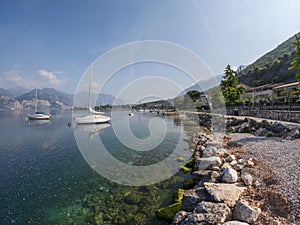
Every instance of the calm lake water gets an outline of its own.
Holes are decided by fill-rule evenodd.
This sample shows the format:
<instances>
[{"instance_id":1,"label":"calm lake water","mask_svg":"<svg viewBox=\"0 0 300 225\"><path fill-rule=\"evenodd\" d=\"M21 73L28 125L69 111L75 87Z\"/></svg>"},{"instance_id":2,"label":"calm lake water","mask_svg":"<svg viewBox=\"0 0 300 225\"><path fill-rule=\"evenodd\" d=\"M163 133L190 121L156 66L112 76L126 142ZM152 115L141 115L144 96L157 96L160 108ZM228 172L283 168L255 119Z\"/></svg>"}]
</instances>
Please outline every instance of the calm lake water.
<instances>
[{"instance_id":1,"label":"calm lake water","mask_svg":"<svg viewBox=\"0 0 300 225\"><path fill-rule=\"evenodd\" d=\"M128 112L117 112L114 116L114 121L127 121L134 136L140 139L151 140L145 143L152 148L151 137L155 135L159 136L164 129L168 131L162 142L149 151L136 151L127 146L123 142L131 143L131 138L126 139L123 131L121 140L113 129L114 122L109 126L96 130L91 130L87 127L68 127L67 123L72 120L72 111L54 111L50 113L54 116L50 122L43 124L26 121L26 112L12 112L0 111L0 224L43 224L47 225L54 224L167 224L155 218L155 212L158 208L170 204L172 192L176 189L182 187L183 180L188 179L179 173L157 184L132 186L119 184L110 180L99 174L100 169L105 170L93 156L91 157L91 152L85 152L77 146L76 140L87 145L95 144L92 140L101 140L109 154L123 163L131 166L142 167L159 162L172 155L172 151L176 146L180 146L181 151L189 152L189 145L177 134L184 132L182 138L186 138L186 131L196 127L192 124L185 124L184 129L177 117L161 117L157 120L153 120L156 115L149 113L137 113L128 119ZM159 125L162 119L165 126ZM139 149L144 146L134 145Z\"/></svg>"}]
</instances>

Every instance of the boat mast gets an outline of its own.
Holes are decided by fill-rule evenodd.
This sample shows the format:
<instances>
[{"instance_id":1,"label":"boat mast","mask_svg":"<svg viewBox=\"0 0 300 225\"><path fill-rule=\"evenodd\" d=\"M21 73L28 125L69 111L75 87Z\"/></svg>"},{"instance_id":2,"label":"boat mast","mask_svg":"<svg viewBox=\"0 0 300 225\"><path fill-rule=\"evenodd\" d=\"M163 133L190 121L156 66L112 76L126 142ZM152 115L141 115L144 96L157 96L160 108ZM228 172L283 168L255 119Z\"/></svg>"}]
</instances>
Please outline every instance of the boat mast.
<instances>
[{"instance_id":1,"label":"boat mast","mask_svg":"<svg viewBox=\"0 0 300 225\"><path fill-rule=\"evenodd\" d=\"M91 92L92 78L92 66L91 64L90 71L90 77L89 90L89 94L88 105L88 109L90 113L91 111Z\"/></svg>"},{"instance_id":2,"label":"boat mast","mask_svg":"<svg viewBox=\"0 0 300 225\"><path fill-rule=\"evenodd\" d=\"M35 102L35 112L37 112L37 89L36 87L36 91Z\"/></svg>"}]
</instances>

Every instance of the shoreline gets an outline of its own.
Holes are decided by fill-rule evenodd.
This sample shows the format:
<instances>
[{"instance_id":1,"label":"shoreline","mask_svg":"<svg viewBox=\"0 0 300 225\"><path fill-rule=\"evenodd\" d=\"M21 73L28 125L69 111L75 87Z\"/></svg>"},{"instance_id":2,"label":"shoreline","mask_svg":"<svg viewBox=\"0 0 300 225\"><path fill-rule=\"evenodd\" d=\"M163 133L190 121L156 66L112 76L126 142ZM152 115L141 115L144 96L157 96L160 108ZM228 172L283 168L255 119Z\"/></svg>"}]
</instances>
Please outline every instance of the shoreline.
<instances>
[{"instance_id":1,"label":"shoreline","mask_svg":"<svg viewBox=\"0 0 300 225\"><path fill-rule=\"evenodd\" d=\"M299 205L299 195L297 199L297 189L300 186L296 174L293 179L288 179L289 174L284 174L284 180L278 178L278 171L274 171L271 165L273 161L269 161L265 159L266 155L255 155L258 153L249 154L249 148L256 149L259 153L261 143L268 149L268 145L275 139L284 144L278 148L274 154L281 155L280 148L284 148L286 142L290 143L297 143L293 151L299 158L300 140L289 141L300 138L299 129L300 125L296 124L278 121L272 121L259 118L236 117L228 116L227 126L227 130L230 134L225 135L222 146L216 146L212 138L199 133L193 157L198 168L193 168L191 173L194 183L191 187L184 191L181 197L182 209L173 217L172 225L200 224L208 222L211 224L240 224L234 222L226 223L226 221L236 221L237 219L244 224L268 224L272 225L287 224L297 224L300 220ZM240 193L238 198L230 201L217 199L213 197L220 193L206 193L211 191L209 186L211 182L215 185L240 184L246 189ZM210 173L203 174L207 169L199 169L202 159L208 157L218 157L222 161L216 165L211 165L209 169ZM253 214L253 220L247 221L248 220L237 215L237 207L242 203L251 209ZM235 182L227 182L223 180L224 174L226 167L232 168L238 176ZM217 220L215 216L223 213L212 209L224 203L223 207L228 207L228 213ZM275 126L277 128L284 128L284 134L273 130L272 135L266 132L262 132L262 128L268 131ZM251 184L246 184L243 177L245 173L250 176L252 180ZM297 170L297 157L291 157L288 162L295 160L291 167ZM197 193L201 189L209 197L202 199ZM195 174L201 174L201 179L196 181ZM203 118L207 124L207 114L202 118L198 113L200 120ZM212 155L211 146L217 151ZM243 127L244 130L234 130L238 127ZM208 219L212 216L215 217L214 221ZM203 143L203 135L206 139L206 143ZM248 127L246 130L244 122L247 123ZM210 210L215 212L211 214L207 213ZM262 139L270 141L262 143ZM285 160L280 160L284 166ZM288 189L292 184L293 190ZM244 131L248 131L248 133L240 134ZM207 204L211 205L207 208L205 208ZM254 141L258 145L253 145ZM199 212L199 207L203 210ZM193 205L189 208L188 204ZM261 128L260 132L256 131ZM259 136L252 136L255 134Z\"/></svg>"}]
</instances>

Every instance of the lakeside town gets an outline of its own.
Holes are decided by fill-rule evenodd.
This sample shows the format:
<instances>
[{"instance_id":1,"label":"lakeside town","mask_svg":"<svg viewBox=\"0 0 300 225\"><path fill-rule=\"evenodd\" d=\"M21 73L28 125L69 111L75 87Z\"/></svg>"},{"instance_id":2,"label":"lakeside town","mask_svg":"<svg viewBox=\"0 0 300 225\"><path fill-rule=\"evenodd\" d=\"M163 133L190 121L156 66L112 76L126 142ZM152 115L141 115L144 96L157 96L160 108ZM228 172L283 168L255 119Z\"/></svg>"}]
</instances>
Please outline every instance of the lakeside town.
<instances>
[{"instance_id":1,"label":"lakeside town","mask_svg":"<svg viewBox=\"0 0 300 225\"><path fill-rule=\"evenodd\" d=\"M239 225L300 225L300 46L299 15L300 4L299 0L204 1L161 0L143 1L100 0L78 1L15 0L0 2L0 210L0 224L7 225Z\"/></svg>"}]
</instances>

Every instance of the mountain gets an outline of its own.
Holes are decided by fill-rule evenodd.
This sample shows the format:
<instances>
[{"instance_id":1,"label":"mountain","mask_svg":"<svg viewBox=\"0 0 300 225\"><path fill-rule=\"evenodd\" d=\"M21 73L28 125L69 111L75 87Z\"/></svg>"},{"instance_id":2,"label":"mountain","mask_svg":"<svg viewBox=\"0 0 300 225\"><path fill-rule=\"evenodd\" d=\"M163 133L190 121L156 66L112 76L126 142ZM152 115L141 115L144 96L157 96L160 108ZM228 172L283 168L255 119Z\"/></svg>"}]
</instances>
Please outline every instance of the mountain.
<instances>
[{"instance_id":1,"label":"mountain","mask_svg":"<svg viewBox=\"0 0 300 225\"><path fill-rule=\"evenodd\" d=\"M18 90L14 89L5 90L7 89L0 88L0 110L6 109L7 110L35 109L35 103L36 89L31 90L16 97L16 93L21 93L25 91L22 89ZM42 110L47 109L69 109L73 106L73 102L74 96L64 92L57 90L53 88L45 88L41 89L38 89L37 94L38 103L37 107ZM97 94L92 94L92 100L97 98L96 105L98 106L110 104L109 105L119 105L125 103L121 99L117 99L111 95L105 94L95 95ZM86 107L88 102L88 92L81 92L76 97L77 102L76 106Z\"/></svg>"},{"instance_id":2,"label":"mountain","mask_svg":"<svg viewBox=\"0 0 300 225\"><path fill-rule=\"evenodd\" d=\"M30 91L31 90L26 89L22 87L16 87L12 88L9 88L8 90L12 95L13 96L17 97L18 96L22 95Z\"/></svg>"},{"instance_id":3,"label":"mountain","mask_svg":"<svg viewBox=\"0 0 300 225\"><path fill-rule=\"evenodd\" d=\"M0 96L13 96L13 93L8 90L1 88L0 89Z\"/></svg>"},{"instance_id":4,"label":"mountain","mask_svg":"<svg viewBox=\"0 0 300 225\"><path fill-rule=\"evenodd\" d=\"M95 104L95 106L114 105L120 105L124 104L124 101L113 96L108 94L102 94L102 93L98 95L99 94L92 93L91 96L91 101L92 105L94 105L93 102L97 102ZM89 95L87 91L86 91L78 93L75 97L75 100L74 105L78 107L87 107L88 105L88 97Z\"/></svg>"},{"instance_id":5,"label":"mountain","mask_svg":"<svg viewBox=\"0 0 300 225\"><path fill-rule=\"evenodd\" d=\"M296 41L295 35L288 39L271 51L267 53L258 59L239 73L239 82L245 84L249 86L258 86L270 83L281 83L279 82L287 83L295 81L295 71L289 70L290 64L293 59L293 55L295 51L296 47L290 43ZM300 31L299 33L296 35L300 35Z\"/></svg>"},{"instance_id":6,"label":"mountain","mask_svg":"<svg viewBox=\"0 0 300 225\"><path fill-rule=\"evenodd\" d=\"M64 109L69 108L72 106L73 100L73 95L68 94L57 90L53 88L45 88L41 89L38 89L37 94L38 102L38 106L39 108ZM21 104L25 109L32 108L34 108L35 102L36 90L34 89L16 98Z\"/></svg>"},{"instance_id":7,"label":"mountain","mask_svg":"<svg viewBox=\"0 0 300 225\"><path fill-rule=\"evenodd\" d=\"M205 91L211 88L219 85L223 77L223 73L222 75L218 75L211 78L205 79L206 80L199 81L193 85L187 88L183 91L180 93L180 97L181 96L185 94L189 91L194 90L196 90L200 92Z\"/></svg>"}]
</instances>

